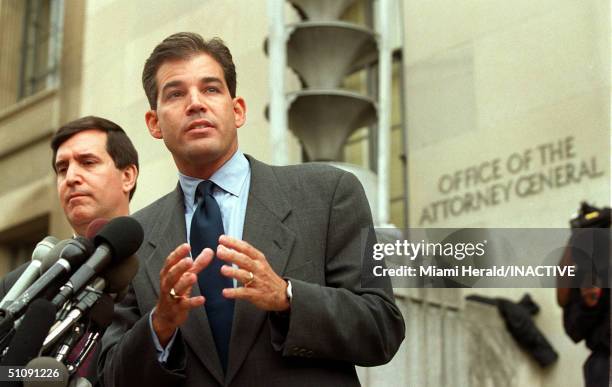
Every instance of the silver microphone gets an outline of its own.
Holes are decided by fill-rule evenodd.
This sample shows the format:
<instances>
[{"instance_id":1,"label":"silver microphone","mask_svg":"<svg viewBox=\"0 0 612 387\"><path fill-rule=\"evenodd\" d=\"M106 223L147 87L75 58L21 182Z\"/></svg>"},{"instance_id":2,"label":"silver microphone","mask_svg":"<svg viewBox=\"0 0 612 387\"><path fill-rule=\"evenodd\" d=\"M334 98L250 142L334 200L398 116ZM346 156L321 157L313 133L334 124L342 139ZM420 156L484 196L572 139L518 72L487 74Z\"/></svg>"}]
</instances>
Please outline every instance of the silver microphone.
<instances>
[{"instance_id":1,"label":"silver microphone","mask_svg":"<svg viewBox=\"0 0 612 387\"><path fill-rule=\"evenodd\" d=\"M0 303L0 309L3 309L7 307L16 299L42 274L59 259L59 257L47 254L59 241L58 239L52 236L47 236L37 244L32 254L32 258L30 263L18 279L5 296Z\"/></svg>"}]
</instances>

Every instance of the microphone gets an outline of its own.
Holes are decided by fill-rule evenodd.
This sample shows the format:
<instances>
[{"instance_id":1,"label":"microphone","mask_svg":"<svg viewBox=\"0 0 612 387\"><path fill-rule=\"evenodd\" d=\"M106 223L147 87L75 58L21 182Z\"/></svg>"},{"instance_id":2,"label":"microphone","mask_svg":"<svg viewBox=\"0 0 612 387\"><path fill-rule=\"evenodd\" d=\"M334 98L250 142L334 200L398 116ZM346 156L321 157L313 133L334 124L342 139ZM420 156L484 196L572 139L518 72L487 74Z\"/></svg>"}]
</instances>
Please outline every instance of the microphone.
<instances>
[{"instance_id":1,"label":"microphone","mask_svg":"<svg viewBox=\"0 0 612 387\"><path fill-rule=\"evenodd\" d=\"M71 380L69 385L67 386L70 387L92 387L92 385L86 378L82 377L76 377Z\"/></svg>"},{"instance_id":2,"label":"microphone","mask_svg":"<svg viewBox=\"0 0 612 387\"><path fill-rule=\"evenodd\" d=\"M43 351L47 350L60 337L90 309L92 314L95 308L99 308L98 304L102 302L107 302L104 296L109 299L112 305L112 298L102 294L102 290L111 293L117 294L113 301L118 302L118 295L126 289L138 270L138 260L134 255L115 266L106 268L102 277L97 277L82 291L76 296L76 303L73 308L63 320L56 323L52 328L43 345ZM112 317L112 307L111 309L111 319Z\"/></svg>"},{"instance_id":3,"label":"microphone","mask_svg":"<svg viewBox=\"0 0 612 387\"><path fill-rule=\"evenodd\" d=\"M3 336L0 342L0 348L2 348L2 357L6 354L10 342L14 336L19 320L13 326L9 326L14 320L8 320L4 326L0 330L0 331ZM65 239L56 243L46 255L46 261L51 262L55 264L59 258L61 252L65 246L69 243L69 239ZM0 308L0 314L6 314L7 305L6 307ZM12 290L16 286L13 286ZM23 291L19 294L23 293Z\"/></svg>"},{"instance_id":4,"label":"microphone","mask_svg":"<svg viewBox=\"0 0 612 387\"><path fill-rule=\"evenodd\" d=\"M99 301L102 296L102 291L105 286L105 280L99 277L93 281L91 285L85 288L77 297L76 304L74 307L62 321L54 325L44 341L42 348L44 352L52 345L74 324L82 317L82 315L95 305Z\"/></svg>"},{"instance_id":5,"label":"microphone","mask_svg":"<svg viewBox=\"0 0 612 387\"><path fill-rule=\"evenodd\" d=\"M84 324L76 324L73 328L65 337L64 335L64 340L59 347L56 353L55 359L61 362L63 362L66 358L75 344L79 341L85 332L85 328Z\"/></svg>"},{"instance_id":6,"label":"microphone","mask_svg":"<svg viewBox=\"0 0 612 387\"><path fill-rule=\"evenodd\" d=\"M25 270L4 297L0 303L0 309L5 308L19 296L43 273L53 264L54 264L58 257L54 257L49 254L50 250L60 241L58 239L52 236L47 236L37 244L32 254L31 262Z\"/></svg>"},{"instance_id":7,"label":"microphone","mask_svg":"<svg viewBox=\"0 0 612 387\"><path fill-rule=\"evenodd\" d=\"M5 332L13 327L13 322L23 314L31 301L42 296L44 292L50 289L56 290L56 283L65 278L65 275L71 271L71 267L80 265L93 250L91 242L85 238L77 237L77 238L59 242L48 254L58 255L58 260L40 277L12 303L4 309L0 309L2 319L0 322L0 332Z\"/></svg>"},{"instance_id":8,"label":"microphone","mask_svg":"<svg viewBox=\"0 0 612 387\"><path fill-rule=\"evenodd\" d=\"M92 328L82 349L72 366L69 367L71 374L75 372L83 365L87 365L89 361L88 357L98 343L105 331L107 327L111 325L114 314L114 305L112 299L108 296L100 299L98 303L95 304L89 313L89 317Z\"/></svg>"},{"instance_id":9,"label":"microphone","mask_svg":"<svg viewBox=\"0 0 612 387\"><path fill-rule=\"evenodd\" d=\"M64 362L69 361L77 355L72 355L70 351L74 352L75 348L80 348L80 352L78 356L76 364L68 364L69 375L73 375L95 345L107 327L111 324L114 312L114 304L112 298L106 294L102 294L100 298L91 306L85 299L83 302L89 304L89 308L88 319L91 324L92 331L85 340L81 340L83 335L86 331L84 323L80 323L73 327L73 330L66 335L63 342L57 351L56 360Z\"/></svg>"},{"instance_id":10,"label":"microphone","mask_svg":"<svg viewBox=\"0 0 612 387\"><path fill-rule=\"evenodd\" d=\"M56 308L47 300L43 299L36 299L27 310L23 321L10 344L9 349L0 363L3 366L24 366L37 355L49 330L55 319Z\"/></svg>"},{"instance_id":11,"label":"microphone","mask_svg":"<svg viewBox=\"0 0 612 387\"><path fill-rule=\"evenodd\" d=\"M67 283L61 287L60 291L51 302L58 307L62 305L76 292L80 291L90 280L104 269L111 261L120 262L134 254L138 249L142 243L144 236L144 232L140 224L135 219L126 216L114 218L107 223L94 238L94 242L97 247L89 259L72 275Z\"/></svg>"},{"instance_id":12,"label":"microphone","mask_svg":"<svg viewBox=\"0 0 612 387\"><path fill-rule=\"evenodd\" d=\"M38 370L49 370L53 377L48 379L38 379L36 380L26 379L22 382L24 387L66 387L69 383L69 373L66 366L62 363L51 357L36 357L29 362L26 366L27 369Z\"/></svg>"}]
</instances>

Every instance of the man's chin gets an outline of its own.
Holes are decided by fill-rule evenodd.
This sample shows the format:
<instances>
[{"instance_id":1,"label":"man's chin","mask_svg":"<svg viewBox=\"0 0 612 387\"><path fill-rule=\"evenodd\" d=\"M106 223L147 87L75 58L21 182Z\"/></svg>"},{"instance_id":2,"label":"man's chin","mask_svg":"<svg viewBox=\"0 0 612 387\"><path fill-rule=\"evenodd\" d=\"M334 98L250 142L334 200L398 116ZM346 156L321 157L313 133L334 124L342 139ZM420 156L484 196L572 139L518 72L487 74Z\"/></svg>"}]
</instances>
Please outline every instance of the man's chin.
<instances>
[{"instance_id":1,"label":"man's chin","mask_svg":"<svg viewBox=\"0 0 612 387\"><path fill-rule=\"evenodd\" d=\"M90 223L97 218L94 212L81 210L77 211L71 213L68 220L74 230L80 235L84 236L86 230Z\"/></svg>"},{"instance_id":2,"label":"man's chin","mask_svg":"<svg viewBox=\"0 0 612 387\"><path fill-rule=\"evenodd\" d=\"M207 143L209 144L194 144L188 149L187 154L187 158L190 162L194 164L209 163L218 159L224 154L223 150L216 144Z\"/></svg>"},{"instance_id":3,"label":"man's chin","mask_svg":"<svg viewBox=\"0 0 612 387\"><path fill-rule=\"evenodd\" d=\"M217 138L209 138L207 139L201 139L198 141L191 142L185 149L185 154L194 161L200 161L204 159L210 161L217 160L233 153L237 147L230 143L219 142Z\"/></svg>"}]
</instances>

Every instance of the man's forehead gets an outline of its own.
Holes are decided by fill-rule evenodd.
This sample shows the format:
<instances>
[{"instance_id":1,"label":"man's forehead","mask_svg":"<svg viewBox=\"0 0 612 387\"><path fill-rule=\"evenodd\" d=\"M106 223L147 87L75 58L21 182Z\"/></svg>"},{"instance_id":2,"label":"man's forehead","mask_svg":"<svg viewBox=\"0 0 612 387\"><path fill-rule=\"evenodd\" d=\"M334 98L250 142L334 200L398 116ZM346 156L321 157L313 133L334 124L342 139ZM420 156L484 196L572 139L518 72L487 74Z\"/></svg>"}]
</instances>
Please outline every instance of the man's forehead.
<instances>
[{"instance_id":1,"label":"man's forehead","mask_svg":"<svg viewBox=\"0 0 612 387\"><path fill-rule=\"evenodd\" d=\"M210 55L206 53L199 53L183 59L182 58L172 59L164 61L158 69L156 75L157 82L160 89L169 83L179 82L185 78L195 78L201 81L216 79L225 84L224 72L219 62Z\"/></svg>"},{"instance_id":2,"label":"man's forehead","mask_svg":"<svg viewBox=\"0 0 612 387\"><path fill-rule=\"evenodd\" d=\"M60 145L57 152L56 159L67 158L73 155L80 155L89 154L103 157L103 156L108 154L106 150L107 133L98 129L89 129L74 134Z\"/></svg>"}]
</instances>

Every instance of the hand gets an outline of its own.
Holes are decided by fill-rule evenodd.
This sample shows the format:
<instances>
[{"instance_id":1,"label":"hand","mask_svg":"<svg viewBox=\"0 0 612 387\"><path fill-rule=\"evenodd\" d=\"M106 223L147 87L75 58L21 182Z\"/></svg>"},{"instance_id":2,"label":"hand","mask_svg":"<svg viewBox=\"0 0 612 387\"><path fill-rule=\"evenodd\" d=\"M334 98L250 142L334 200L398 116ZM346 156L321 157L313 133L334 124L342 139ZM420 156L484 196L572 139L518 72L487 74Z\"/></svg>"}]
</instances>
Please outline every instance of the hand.
<instances>
[{"instance_id":1,"label":"hand","mask_svg":"<svg viewBox=\"0 0 612 387\"><path fill-rule=\"evenodd\" d=\"M239 268L226 265L222 265L221 272L224 276L236 279L245 285L239 288L227 288L223 290L223 296L232 299L244 299L250 302L260 309L267 311L285 311L289 309L290 305L286 295L287 282L276 274L268 263L264 254L246 242L222 234L219 240L219 245L217 251L217 257L231 265L235 263Z\"/></svg>"},{"instance_id":2,"label":"hand","mask_svg":"<svg viewBox=\"0 0 612 387\"><path fill-rule=\"evenodd\" d=\"M195 260L189 257L190 247L187 243L179 245L166 259L166 263L160 272L160 294L152 320L153 328L162 346L165 347L177 328L187 320L189 311L204 304L205 300L203 296L190 297L192 288L197 280L197 274L212 262L213 251L208 248L203 250ZM173 288L177 298L173 297L170 293Z\"/></svg>"}]
</instances>

